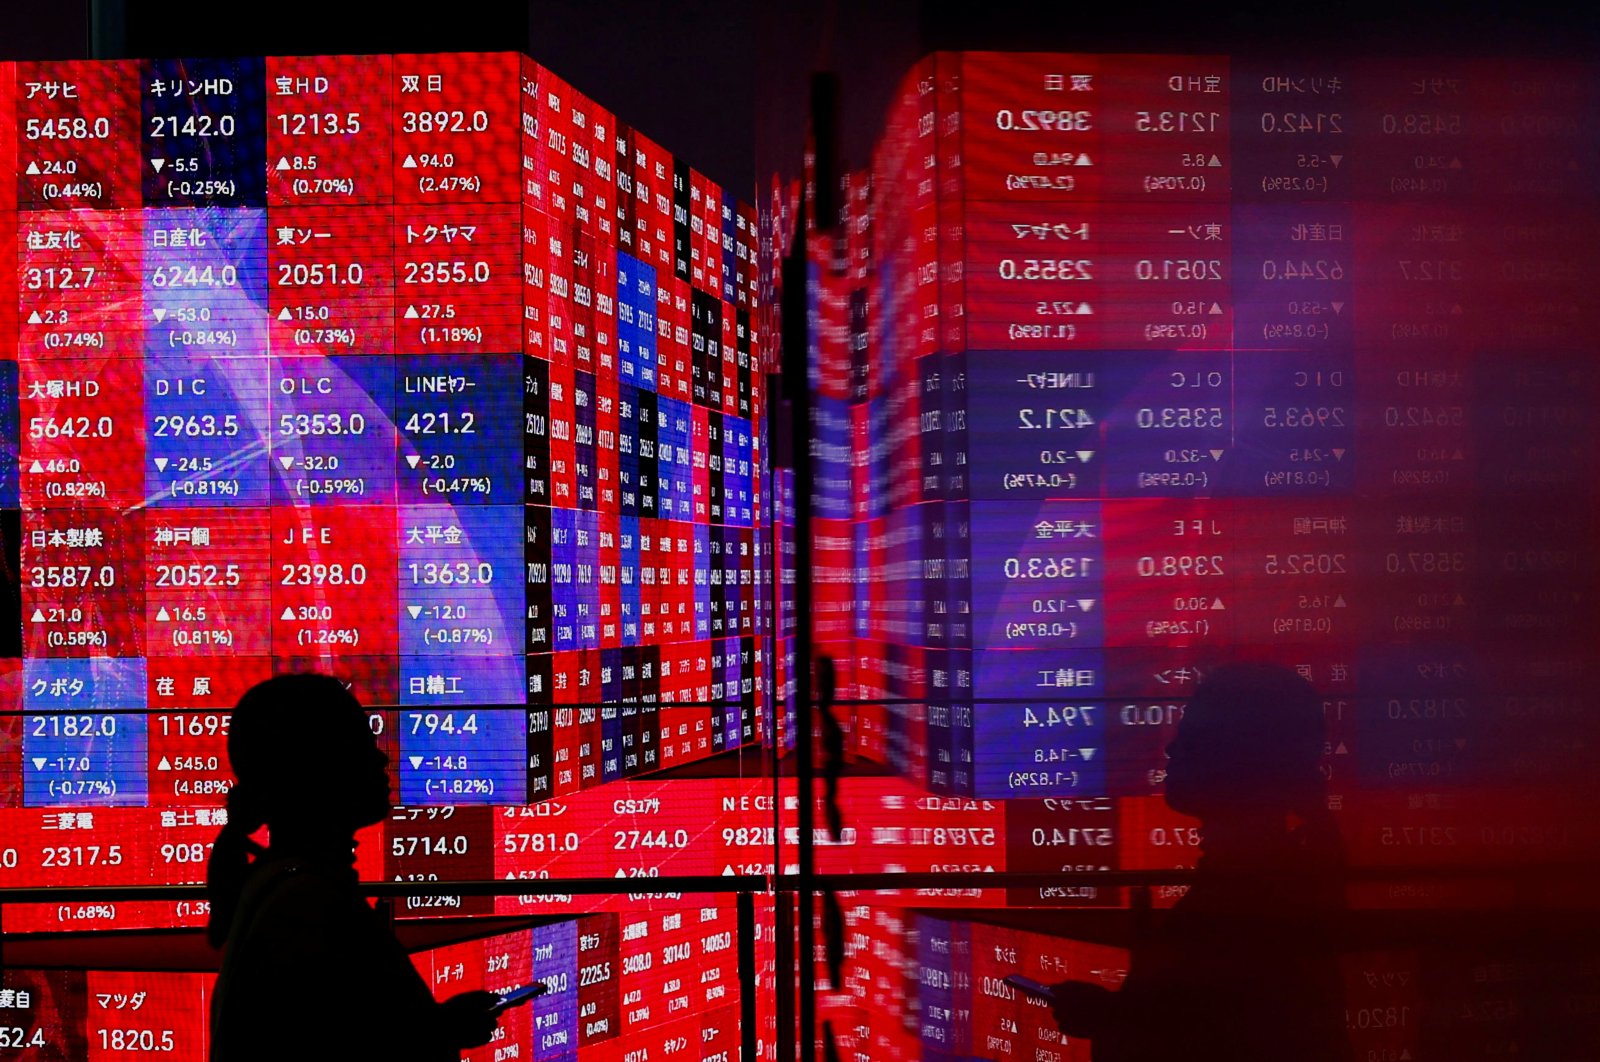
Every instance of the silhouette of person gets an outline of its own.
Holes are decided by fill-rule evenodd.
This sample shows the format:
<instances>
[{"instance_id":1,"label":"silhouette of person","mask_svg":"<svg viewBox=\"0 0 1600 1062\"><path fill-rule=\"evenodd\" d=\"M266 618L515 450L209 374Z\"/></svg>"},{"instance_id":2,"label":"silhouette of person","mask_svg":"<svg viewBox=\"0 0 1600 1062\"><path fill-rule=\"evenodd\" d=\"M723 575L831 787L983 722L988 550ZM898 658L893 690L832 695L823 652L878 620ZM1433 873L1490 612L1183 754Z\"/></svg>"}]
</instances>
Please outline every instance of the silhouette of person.
<instances>
[{"instance_id":1,"label":"silhouette of person","mask_svg":"<svg viewBox=\"0 0 1600 1062\"><path fill-rule=\"evenodd\" d=\"M1332 940L1343 905L1343 847L1328 808L1319 762L1325 736L1321 699L1295 671L1275 665L1239 662L1216 669L1197 687L1167 753L1166 800L1174 810L1201 819L1201 855L1191 887L1146 937L1133 945L1127 977L1118 992L1080 980L1055 985L1054 1016L1063 1033L1092 1039L1094 1062L1165 1062L1176 1059L1239 1062L1346 1062L1349 1056L1342 983Z\"/></svg>"},{"instance_id":2,"label":"silhouette of person","mask_svg":"<svg viewBox=\"0 0 1600 1062\"><path fill-rule=\"evenodd\" d=\"M359 702L336 678L316 674L290 674L260 682L242 697L232 716L227 753L238 782L228 796L229 819L215 841L207 872L212 908L208 938L225 952L211 1008L211 1062L356 1059L417 1060L458 1059L460 1049L487 1043L497 1024L499 997L489 992L467 992L438 1003L381 915L362 897L353 865L356 830L383 820L391 811L386 755L379 749ZM271 846L264 850L248 836L266 823Z\"/></svg>"}]
</instances>

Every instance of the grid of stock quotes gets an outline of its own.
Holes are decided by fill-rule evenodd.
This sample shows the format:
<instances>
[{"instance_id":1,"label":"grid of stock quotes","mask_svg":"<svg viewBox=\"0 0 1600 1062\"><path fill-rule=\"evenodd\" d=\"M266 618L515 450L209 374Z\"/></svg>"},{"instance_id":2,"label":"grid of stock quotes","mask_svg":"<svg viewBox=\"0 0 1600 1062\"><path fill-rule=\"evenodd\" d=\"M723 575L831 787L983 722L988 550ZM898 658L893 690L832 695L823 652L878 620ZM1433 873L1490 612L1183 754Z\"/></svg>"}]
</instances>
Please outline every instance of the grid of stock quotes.
<instances>
[{"instance_id":1,"label":"grid of stock quotes","mask_svg":"<svg viewBox=\"0 0 1600 1062\"><path fill-rule=\"evenodd\" d=\"M809 231L817 649L838 661L846 753L859 770L840 784L845 835L817 843L819 871L949 871L951 889L907 894L900 904L972 908L1124 906L1126 890L1066 882L1041 889L986 887L982 874L1192 868L1202 834L1162 800L1166 755L1195 684L1219 661L1258 658L1295 667L1324 697L1328 799L1355 867L1523 866L1574 861L1596 849L1592 825L1570 814L1594 732L1596 83L1592 66L1500 61L1247 61L1222 57L960 53L929 56L904 77L869 168L844 175L839 215ZM965 965L947 941L934 960L915 917L874 900L844 911L846 931L868 938L820 1005L841 1053L860 1058L1084 1058L1041 1009L978 968L994 930L972 921ZM1506 902L1502 886L1413 881L1352 885L1356 908ZM1349 957L1350 998L1397 1000L1419 984L1416 954ZM1364 1058L1413 1058L1419 1023L1367 1018L1351 1026ZM1036 975L1117 983L1125 966L1091 948ZM775 184L769 209L792 240L800 189ZM894 977L895 962L922 963L920 980ZM1183 892L1156 888L1159 907Z\"/></svg>"},{"instance_id":2,"label":"grid of stock quotes","mask_svg":"<svg viewBox=\"0 0 1600 1062\"><path fill-rule=\"evenodd\" d=\"M6 64L0 68L0 156L18 175L4 190L0 239L16 261L0 311L0 489L9 562L0 797L0 886L199 882L229 784L226 713L246 688L278 671L324 669L350 682L390 758L398 810L359 845L362 876L386 880L721 873L753 850L721 838L756 783L708 778L682 785L637 777L761 741L766 680L759 537L762 379L755 362L754 210L531 60L511 53ZM191 924L204 919L203 903L8 907L7 931ZM416 914L534 910L527 899L413 898Z\"/></svg>"},{"instance_id":3,"label":"grid of stock quotes","mask_svg":"<svg viewBox=\"0 0 1600 1062\"><path fill-rule=\"evenodd\" d=\"M854 1061L1090 1058L1004 976L1121 984L1129 953L1069 927L1131 903L1128 890L1089 884L1001 888L983 874L1193 868L1202 835L1163 801L1165 751L1196 683L1221 660L1256 657L1295 666L1324 696L1328 798L1356 868L1539 865L1594 850L1593 826L1569 812L1594 737L1596 85L1591 68L1485 60L1263 62L1222 57L960 54L928 56L902 80L868 168L845 176L839 216L807 231L813 483L764 465L761 358L803 189L776 184L762 218L760 300L755 213L523 57L455 56L16 66L0 107L0 152L16 151L16 299L0 299L10 430L0 434L7 541L18 584L0 792L0 884L197 881L218 817L226 707L272 670L322 665L355 683L391 756L402 806L357 849L366 878L552 877L791 871L789 844L814 844L818 872L943 871L950 887L840 895L838 970L814 949L817 1030ZM553 987L474 1060L725 1058L736 1050L730 898L416 897L408 914L561 914L546 926L417 954L439 993L547 979ZM1341 955L1351 1042L1363 1060L1454 1059L1516 1044L1527 977L1491 949L1444 956L1355 944ZM206 975L17 971L0 994L0 1055L203 1057ZM793 747L782 705L797 622L838 665L844 756L836 832L777 830L771 778L630 778L749 744ZM204 918L199 904L116 904L6 909L8 930L187 924ZM1352 885L1353 908L1494 907L1512 896L1499 884L1421 879ZM811 490L812 615L796 616L790 586L795 491ZM763 901L757 965L772 974L775 939ZM763 1016L759 1057L778 1058L771 1015Z\"/></svg>"},{"instance_id":4,"label":"grid of stock quotes","mask_svg":"<svg viewBox=\"0 0 1600 1062\"><path fill-rule=\"evenodd\" d=\"M506 1010L490 1043L462 1053L466 1062L504 1062L521 1059L621 1062L671 1057L726 1062L739 1058L739 986L734 911L731 896L680 897L672 906L636 902L624 911L575 915L529 927L414 952L411 960L439 998L477 989L501 991L539 980L548 990L529 1004ZM207 1024L213 974L184 972L8 970L0 1011L24 1025L4 1025L3 1057L48 1060L155 1058L201 1062L208 1057Z\"/></svg>"}]
</instances>

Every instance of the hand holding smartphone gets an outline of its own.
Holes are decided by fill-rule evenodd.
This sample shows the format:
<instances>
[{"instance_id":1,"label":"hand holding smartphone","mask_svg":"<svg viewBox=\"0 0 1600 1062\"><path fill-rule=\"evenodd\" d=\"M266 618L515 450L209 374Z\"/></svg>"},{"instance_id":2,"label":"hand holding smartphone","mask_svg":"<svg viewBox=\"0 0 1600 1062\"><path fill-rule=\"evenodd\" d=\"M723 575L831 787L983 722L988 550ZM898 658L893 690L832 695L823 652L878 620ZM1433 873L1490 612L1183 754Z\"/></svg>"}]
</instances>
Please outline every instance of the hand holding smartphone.
<instances>
[{"instance_id":1,"label":"hand holding smartphone","mask_svg":"<svg viewBox=\"0 0 1600 1062\"><path fill-rule=\"evenodd\" d=\"M543 982L536 981L529 984L500 994L499 1010L504 1010L527 1003L537 996L544 994L548 986Z\"/></svg>"},{"instance_id":2,"label":"hand holding smartphone","mask_svg":"<svg viewBox=\"0 0 1600 1062\"><path fill-rule=\"evenodd\" d=\"M1050 986L1043 983L1021 975L1011 975L1004 978L1004 983L1026 994L1040 999L1053 1005L1057 998L1054 989Z\"/></svg>"}]
</instances>

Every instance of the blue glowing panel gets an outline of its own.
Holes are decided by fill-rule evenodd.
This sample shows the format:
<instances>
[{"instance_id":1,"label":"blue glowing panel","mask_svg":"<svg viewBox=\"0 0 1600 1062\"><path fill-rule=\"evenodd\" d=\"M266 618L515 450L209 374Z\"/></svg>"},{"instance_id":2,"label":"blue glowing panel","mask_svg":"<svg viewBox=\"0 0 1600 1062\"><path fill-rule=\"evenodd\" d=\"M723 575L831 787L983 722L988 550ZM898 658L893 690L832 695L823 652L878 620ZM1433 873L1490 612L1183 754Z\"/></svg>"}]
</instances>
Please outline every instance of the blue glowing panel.
<instances>
[{"instance_id":1,"label":"blue glowing panel","mask_svg":"<svg viewBox=\"0 0 1600 1062\"><path fill-rule=\"evenodd\" d=\"M401 659L401 703L439 707L399 712L400 800L406 804L515 804L525 801L527 784L525 712L493 706L521 704L526 670L523 659L512 657L405 657Z\"/></svg>"},{"instance_id":2,"label":"blue glowing panel","mask_svg":"<svg viewBox=\"0 0 1600 1062\"><path fill-rule=\"evenodd\" d=\"M535 1059L575 1056L578 1046L578 923L573 919L536 927L532 930L533 978L547 985L547 991L531 1002Z\"/></svg>"},{"instance_id":3,"label":"blue glowing panel","mask_svg":"<svg viewBox=\"0 0 1600 1062\"><path fill-rule=\"evenodd\" d=\"M559 653L577 649L577 591L576 576L577 554L574 510L552 509L551 514L551 558L550 581L552 595L553 649Z\"/></svg>"},{"instance_id":4,"label":"blue glowing panel","mask_svg":"<svg viewBox=\"0 0 1600 1062\"><path fill-rule=\"evenodd\" d=\"M17 508L20 504L19 481L20 439L19 370L15 361L0 361L0 508Z\"/></svg>"},{"instance_id":5,"label":"blue glowing panel","mask_svg":"<svg viewBox=\"0 0 1600 1062\"><path fill-rule=\"evenodd\" d=\"M598 460L596 441L596 382L594 373L579 370L573 373L574 427L574 452L578 509L594 510L597 506Z\"/></svg>"},{"instance_id":6,"label":"blue glowing panel","mask_svg":"<svg viewBox=\"0 0 1600 1062\"><path fill-rule=\"evenodd\" d=\"M1222 491L1233 496L1272 496L1290 494L1346 494L1354 489L1355 456L1354 358L1333 352L1241 351L1234 354L1235 382L1233 401L1236 429L1233 449L1225 457L1220 470Z\"/></svg>"},{"instance_id":7,"label":"blue glowing panel","mask_svg":"<svg viewBox=\"0 0 1600 1062\"><path fill-rule=\"evenodd\" d=\"M618 459L620 510L624 516L633 517L645 515L640 506L640 466L638 454L638 387L623 383L618 386Z\"/></svg>"},{"instance_id":8,"label":"blue glowing panel","mask_svg":"<svg viewBox=\"0 0 1600 1062\"><path fill-rule=\"evenodd\" d=\"M189 354L222 357L259 357L267 352L268 332L267 297L266 210L206 207L191 209L148 209L143 212L143 292L145 348L150 355Z\"/></svg>"},{"instance_id":9,"label":"blue glowing panel","mask_svg":"<svg viewBox=\"0 0 1600 1062\"><path fill-rule=\"evenodd\" d=\"M175 353L150 356L144 361L145 469L146 504L154 507L257 506L268 503L271 479L268 450L271 431L268 364L265 358L235 359Z\"/></svg>"},{"instance_id":10,"label":"blue glowing panel","mask_svg":"<svg viewBox=\"0 0 1600 1062\"><path fill-rule=\"evenodd\" d=\"M712 527L698 523L694 527L694 640L704 640L711 637L712 601L713 588L711 578L711 572L713 561L711 545L712 539Z\"/></svg>"},{"instance_id":11,"label":"blue glowing panel","mask_svg":"<svg viewBox=\"0 0 1600 1062\"><path fill-rule=\"evenodd\" d=\"M1107 707L1098 701L1041 699L1028 704L977 703L974 707L975 796L987 799L1004 799L1016 797L1057 797L1105 793L1105 740Z\"/></svg>"},{"instance_id":12,"label":"blue glowing panel","mask_svg":"<svg viewBox=\"0 0 1600 1062\"><path fill-rule=\"evenodd\" d=\"M396 469L399 502L445 501L460 504L513 504L522 498L521 359L515 356L467 355L414 355L395 358L395 423L401 440Z\"/></svg>"},{"instance_id":13,"label":"blue glowing panel","mask_svg":"<svg viewBox=\"0 0 1600 1062\"><path fill-rule=\"evenodd\" d=\"M971 498L992 500L1091 497L1099 494L1101 469L1105 462L1102 436L1106 399L1099 358L1081 353L1017 352L1002 355L975 353L969 355L966 424ZM922 417L943 416L943 410Z\"/></svg>"},{"instance_id":14,"label":"blue glowing panel","mask_svg":"<svg viewBox=\"0 0 1600 1062\"><path fill-rule=\"evenodd\" d=\"M397 436L393 419L395 358L384 356L317 356L271 359L271 470L273 474L272 500L276 504L392 504L395 489Z\"/></svg>"},{"instance_id":15,"label":"blue glowing panel","mask_svg":"<svg viewBox=\"0 0 1600 1062\"><path fill-rule=\"evenodd\" d=\"M81 659L27 658L23 665L23 793L26 806L144 805L148 796L148 724L146 715L107 714L109 710L146 708L147 676L143 658L97 658Z\"/></svg>"},{"instance_id":16,"label":"blue glowing panel","mask_svg":"<svg viewBox=\"0 0 1600 1062\"><path fill-rule=\"evenodd\" d=\"M521 506L411 505L399 508L399 556L400 652L409 655L513 655L521 653L522 621L523 512Z\"/></svg>"},{"instance_id":17,"label":"blue glowing panel","mask_svg":"<svg viewBox=\"0 0 1600 1062\"><path fill-rule=\"evenodd\" d=\"M143 199L146 204L162 206L206 205L264 207L266 182L264 60L257 58L232 59L174 59L146 61L141 68Z\"/></svg>"},{"instance_id":18,"label":"blue glowing panel","mask_svg":"<svg viewBox=\"0 0 1600 1062\"><path fill-rule=\"evenodd\" d=\"M1108 397L1104 426L1104 489L1109 496L1203 497L1215 492L1220 480L1219 467L1231 444L1234 421L1231 401L1233 372L1228 353L1188 351L1180 353L1103 354L1100 373Z\"/></svg>"},{"instance_id":19,"label":"blue glowing panel","mask_svg":"<svg viewBox=\"0 0 1600 1062\"><path fill-rule=\"evenodd\" d=\"M576 647L582 649L598 649L600 645L600 583L598 571L599 547L599 513L580 509L573 514L574 561L574 596L576 619Z\"/></svg>"},{"instance_id":20,"label":"blue glowing panel","mask_svg":"<svg viewBox=\"0 0 1600 1062\"><path fill-rule=\"evenodd\" d=\"M981 502L972 504L971 578L973 647L977 649L1031 649L1102 645L1104 641L1104 563L1100 526L1100 507L1098 503L1064 501L1033 503Z\"/></svg>"},{"instance_id":21,"label":"blue glowing panel","mask_svg":"<svg viewBox=\"0 0 1600 1062\"><path fill-rule=\"evenodd\" d=\"M619 571L622 645L631 647L639 644L642 620L640 533L639 519L634 516L621 516L620 521L619 543L620 563Z\"/></svg>"},{"instance_id":22,"label":"blue glowing panel","mask_svg":"<svg viewBox=\"0 0 1600 1062\"><path fill-rule=\"evenodd\" d=\"M813 513L817 518L845 520L851 518L850 491L850 414L846 400L819 395L812 408L812 444L816 459L814 464L816 485Z\"/></svg>"},{"instance_id":23,"label":"blue glowing panel","mask_svg":"<svg viewBox=\"0 0 1600 1062\"><path fill-rule=\"evenodd\" d=\"M1348 206L1297 203L1236 205L1234 209L1232 285L1235 347L1240 350L1281 351L1347 351L1353 336L1354 232Z\"/></svg>"}]
</instances>

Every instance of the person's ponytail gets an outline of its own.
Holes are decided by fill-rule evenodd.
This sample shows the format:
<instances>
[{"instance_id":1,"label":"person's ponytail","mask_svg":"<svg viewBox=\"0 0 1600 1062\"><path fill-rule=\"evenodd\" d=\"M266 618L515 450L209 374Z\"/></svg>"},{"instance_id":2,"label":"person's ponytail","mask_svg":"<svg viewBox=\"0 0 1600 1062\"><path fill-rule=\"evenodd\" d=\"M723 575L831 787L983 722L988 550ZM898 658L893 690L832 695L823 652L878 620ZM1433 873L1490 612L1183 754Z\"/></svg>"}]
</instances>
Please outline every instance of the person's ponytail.
<instances>
[{"instance_id":1,"label":"person's ponytail","mask_svg":"<svg viewBox=\"0 0 1600 1062\"><path fill-rule=\"evenodd\" d=\"M236 784L229 792L227 800L228 819L215 839L207 868L207 888L210 905L210 917L207 928L207 938L212 947L220 949L227 938L253 858L264 851L251 837L265 822L265 813L255 798L251 786Z\"/></svg>"}]
</instances>

